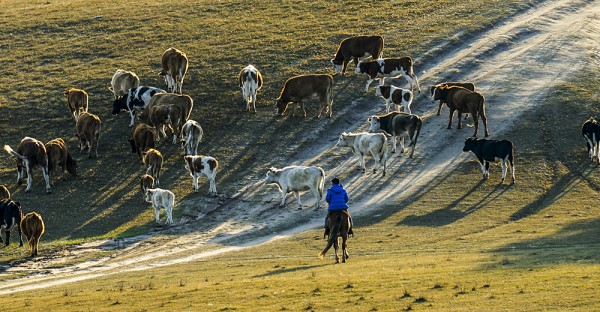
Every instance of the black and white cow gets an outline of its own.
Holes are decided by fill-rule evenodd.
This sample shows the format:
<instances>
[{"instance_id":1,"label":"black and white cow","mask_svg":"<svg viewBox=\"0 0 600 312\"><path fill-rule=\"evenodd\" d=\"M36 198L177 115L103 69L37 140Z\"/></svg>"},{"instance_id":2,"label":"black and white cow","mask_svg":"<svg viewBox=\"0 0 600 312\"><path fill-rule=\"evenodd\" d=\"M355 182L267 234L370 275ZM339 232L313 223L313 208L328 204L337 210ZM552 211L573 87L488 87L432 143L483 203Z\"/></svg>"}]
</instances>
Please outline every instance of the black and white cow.
<instances>
[{"instance_id":1,"label":"black and white cow","mask_svg":"<svg viewBox=\"0 0 600 312\"><path fill-rule=\"evenodd\" d=\"M142 110L147 107L151 99L155 94L160 93L166 93L166 91L161 89L152 87L144 86L140 86L128 90L126 95L120 98L114 99L112 114L117 115L120 111L125 110L129 112L131 117L130 128L134 125L136 113L136 110Z\"/></svg>"},{"instance_id":2,"label":"black and white cow","mask_svg":"<svg viewBox=\"0 0 600 312\"><path fill-rule=\"evenodd\" d=\"M483 174L483 179L487 179L489 176L489 163L500 160L502 168L502 176L501 183L503 183L505 179L508 165L510 167L513 180L515 184L514 152L514 146L512 142L508 140L493 140L473 138L466 138L463 152L472 151L479 160Z\"/></svg>"},{"instance_id":3,"label":"black and white cow","mask_svg":"<svg viewBox=\"0 0 600 312\"><path fill-rule=\"evenodd\" d=\"M298 210L302 210L302 203L300 199L299 191L303 191L310 190L315 197L316 201L316 209L319 209L320 205L320 201L323 195L325 171L321 167L313 166L298 166L294 165L279 169L271 167L267 173L264 182L267 184L276 184L281 193L282 197L280 207L285 207L286 195L291 192L294 192L296 198L299 206Z\"/></svg>"},{"instance_id":4,"label":"black and white cow","mask_svg":"<svg viewBox=\"0 0 600 312\"><path fill-rule=\"evenodd\" d=\"M372 116L367 119L370 125L369 130L371 132L382 132L392 135L392 144L393 148L392 153L396 153L396 137L400 136L401 153L404 153L404 139L407 135L411 141L407 148L413 147L408 155L411 159L414 153L417 141L423 122L421 118L417 115L398 112L392 112L384 115Z\"/></svg>"},{"instance_id":5,"label":"black and white cow","mask_svg":"<svg viewBox=\"0 0 600 312\"><path fill-rule=\"evenodd\" d=\"M239 73L238 80L238 84L242 91L243 98L245 102L247 111L251 111L251 105L253 110L256 114L256 108L255 103L256 101L257 91L260 90L263 84L263 80L262 76L260 72L257 68L252 65L248 65Z\"/></svg>"},{"instance_id":6,"label":"black and white cow","mask_svg":"<svg viewBox=\"0 0 600 312\"><path fill-rule=\"evenodd\" d=\"M396 58L382 58L365 62L359 62L356 67L355 72L357 74L363 73L368 75L369 78L366 84L365 91L367 93L369 86L373 80L377 79L381 80L379 85L384 85L384 80L386 77L395 78L402 76L408 81L412 92L414 89L414 84L416 84L418 92L421 92L420 86L418 81L418 77L414 74L413 65L413 61L411 57L407 56L408 57Z\"/></svg>"},{"instance_id":7,"label":"black and white cow","mask_svg":"<svg viewBox=\"0 0 600 312\"><path fill-rule=\"evenodd\" d=\"M404 112L411 114L410 106L413 100L413 94L410 90L404 89L394 86L378 86L376 89L376 95L385 98L386 113L389 113L392 102L396 106L396 110L400 111L400 107L402 107Z\"/></svg>"},{"instance_id":8,"label":"black and white cow","mask_svg":"<svg viewBox=\"0 0 600 312\"><path fill-rule=\"evenodd\" d=\"M383 176L386 176L386 164L388 155L387 150L388 150L387 137L382 133L344 133L340 134L340 135L336 146L343 147L350 147L354 154L358 155L360 166L363 172L366 172L365 159L364 157L370 154L375 159L375 166L373 170L373 173L383 165Z\"/></svg>"},{"instance_id":9,"label":"black and white cow","mask_svg":"<svg viewBox=\"0 0 600 312\"><path fill-rule=\"evenodd\" d=\"M193 180L193 185L195 192L198 192L198 179L203 175L207 177L209 181L209 194L217 196L216 182L215 180L218 168L218 160L213 157L209 156L195 155L186 155L184 157L185 167L188 171Z\"/></svg>"},{"instance_id":10,"label":"black and white cow","mask_svg":"<svg viewBox=\"0 0 600 312\"><path fill-rule=\"evenodd\" d=\"M592 161L597 160L600 164L600 124L595 118L589 118L582 126L582 134L586 142L587 147L589 155Z\"/></svg>"},{"instance_id":11,"label":"black and white cow","mask_svg":"<svg viewBox=\"0 0 600 312\"><path fill-rule=\"evenodd\" d=\"M19 237L20 246L23 246L22 235L20 227L20 223L23 216L21 206L19 202L16 202L10 199L5 198L0 200L0 243L2 242L1 231L3 228L5 232L5 246L9 246L10 240L10 235L12 230L16 227L18 231Z\"/></svg>"},{"instance_id":12,"label":"black and white cow","mask_svg":"<svg viewBox=\"0 0 600 312\"><path fill-rule=\"evenodd\" d=\"M360 57L364 59L371 57L373 59L381 58L384 44L384 39L380 36L357 36L351 37L342 40L338 48L334 57L331 62L334 66L335 74L345 75L346 68L350 61L354 61L354 64L357 65Z\"/></svg>"},{"instance_id":13,"label":"black and white cow","mask_svg":"<svg viewBox=\"0 0 600 312\"><path fill-rule=\"evenodd\" d=\"M183 125L182 132L182 138L181 143L184 150L184 155L197 155L197 151L200 140L201 141L203 134L203 130L199 123L195 121L190 119Z\"/></svg>"}]
</instances>

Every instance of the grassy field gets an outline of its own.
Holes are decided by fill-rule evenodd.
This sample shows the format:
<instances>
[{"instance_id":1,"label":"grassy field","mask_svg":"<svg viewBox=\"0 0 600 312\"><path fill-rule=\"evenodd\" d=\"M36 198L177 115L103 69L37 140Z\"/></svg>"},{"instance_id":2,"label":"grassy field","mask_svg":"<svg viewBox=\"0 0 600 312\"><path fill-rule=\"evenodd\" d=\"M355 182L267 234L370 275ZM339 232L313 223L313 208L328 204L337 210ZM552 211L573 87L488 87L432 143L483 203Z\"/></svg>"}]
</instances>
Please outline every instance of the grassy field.
<instances>
[{"instance_id":1,"label":"grassy field","mask_svg":"<svg viewBox=\"0 0 600 312\"><path fill-rule=\"evenodd\" d=\"M252 178L252 168L284 163L275 151L284 150L292 155L308 144L302 141L304 119L274 118L272 103L286 77L303 73L332 73L329 60L341 38L364 33L382 34L386 39L385 55L412 55L423 63L435 56L424 53L431 47L456 40L452 36L458 32L475 33L534 1L415 1L368 3L347 0L342 4L318 1L309 8L296 2L175 1L120 3L97 1L2 1L0 46L7 52L0 55L4 73L0 78L0 142L14 147L25 134L44 141L63 136L75 150L74 123L69 117L62 91L70 86L86 89L90 94L90 110L103 118L99 160L82 160L79 177L56 182L54 193L46 196L37 171L33 190L29 195L16 186L14 160L0 156L0 183L6 184L27 211L41 211L48 229L42 246L45 254L88 239L144 233L153 229L153 212L142 203L136 182L143 168L127 145L128 115L111 116L112 95L106 88L116 68L134 70L145 85L166 86L157 74L161 52L172 45L183 50L190 57L190 70L183 89L195 99L193 118L200 121L206 133L228 133L224 136L205 136L201 152L220 158L225 170L218 179L219 191L229 196L242 186L233 173ZM310 231L272 243L187 264L90 280L36 291L35 297L27 292L11 294L9 310L58 310L62 311L109 310L147 311L312 310L390 311L420 309L464 311L501 310L599 310L598 289L600 219L598 166L587 159L578 123L599 112L597 103L599 79L590 71L553 90L554 100L529 113L505 136L515 142L518 185L512 187L480 182L480 165L469 161L412 200L393 202L385 214L357 220L357 237L349 241L350 259L346 265L334 267L331 253L320 263L315 257L325 244L319 231ZM234 75L250 62L264 73L265 86L259 94L258 115L245 114ZM172 187L178 198L189 198L190 184L174 146L162 145L167 163L161 182ZM335 103L344 103L363 96L364 79L352 77L336 88ZM13 245L0 251L1 262L23 258L26 249ZM499 165L491 167L492 181L499 176ZM344 121L334 118L326 121L333 126ZM317 105L306 107L313 115Z\"/></svg>"}]
</instances>

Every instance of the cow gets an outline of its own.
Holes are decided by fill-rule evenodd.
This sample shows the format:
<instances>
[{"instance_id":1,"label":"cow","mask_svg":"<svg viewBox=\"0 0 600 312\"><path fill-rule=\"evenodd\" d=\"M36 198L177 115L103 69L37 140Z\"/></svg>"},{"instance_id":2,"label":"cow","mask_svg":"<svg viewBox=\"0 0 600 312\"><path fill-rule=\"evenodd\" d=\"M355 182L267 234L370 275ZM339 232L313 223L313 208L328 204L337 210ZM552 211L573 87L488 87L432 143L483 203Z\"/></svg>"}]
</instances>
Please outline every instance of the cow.
<instances>
[{"instance_id":1,"label":"cow","mask_svg":"<svg viewBox=\"0 0 600 312\"><path fill-rule=\"evenodd\" d=\"M203 134L203 130L201 126L196 121L189 119L184 125L182 129L182 138L181 143L184 150L184 155L197 155L198 153L197 151L200 140L201 141Z\"/></svg>"},{"instance_id":2,"label":"cow","mask_svg":"<svg viewBox=\"0 0 600 312\"><path fill-rule=\"evenodd\" d=\"M140 186L142 193L145 199L145 197L146 191L149 189L154 188L154 179L151 175L147 174L145 174L141 176L140 181Z\"/></svg>"},{"instance_id":3,"label":"cow","mask_svg":"<svg viewBox=\"0 0 600 312\"><path fill-rule=\"evenodd\" d=\"M139 115L139 120L142 122L155 127L157 134L161 134L166 140L168 136L165 131L165 127L169 128L173 134L173 144L177 143L177 137L180 136L182 125L182 116L181 109L178 105L172 104L166 104L164 105L150 106ZM160 135L157 135L156 140L160 141Z\"/></svg>"},{"instance_id":4,"label":"cow","mask_svg":"<svg viewBox=\"0 0 600 312\"><path fill-rule=\"evenodd\" d=\"M372 173L375 173L383 164L383 176L386 176L386 164L388 156L387 138L385 134L381 133L347 133L345 132L340 135L336 146L341 147L350 147L353 153L358 155L359 159L359 166L362 170L364 174L366 171L365 161L364 157L370 154L375 159L375 166Z\"/></svg>"},{"instance_id":5,"label":"cow","mask_svg":"<svg viewBox=\"0 0 600 312\"><path fill-rule=\"evenodd\" d=\"M19 225L21 232L25 235L29 245L30 256L34 257L38 255L38 249L39 241L41 237L45 231L44 223L42 217L38 213L34 212L30 212L23 217Z\"/></svg>"},{"instance_id":6,"label":"cow","mask_svg":"<svg viewBox=\"0 0 600 312\"><path fill-rule=\"evenodd\" d=\"M401 153L404 153L404 140L405 136L409 136L410 142L407 148L412 148L408 156L410 159L413 156L419 134L421 130L423 121L418 115L397 112L393 112L384 115L370 116L368 119L370 132L377 132L381 131L392 136L392 153L396 153L396 138L400 136Z\"/></svg>"},{"instance_id":7,"label":"cow","mask_svg":"<svg viewBox=\"0 0 600 312\"><path fill-rule=\"evenodd\" d=\"M185 155L184 158L185 167L188 171L193 180L194 191L198 193L198 180L201 175L205 175L209 181L209 194L216 196L217 194L216 184L215 180L217 172L218 166L218 162L215 158L210 156L194 155Z\"/></svg>"},{"instance_id":8,"label":"cow","mask_svg":"<svg viewBox=\"0 0 600 312\"><path fill-rule=\"evenodd\" d=\"M33 182L32 175L33 177L33 171L37 166L41 167L43 176L46 183L46 192L51 193L52 191L49 179L48 160L45 145L39 140L30 137L26 137L18 144L16 151L12 149L9 145L4 145L4 150L13 156L17 158L17 168L18 178L17 182L20 186L23 182L23 178L27 176L27 186L24 192L30 192Z\"/></svg>"},{"instance_id":9,"label":"cow","mask_svg":"<svg viewBox=\"0 0 600 312\"><path fill-rule=\"evenodd\" d=\"M364 59L370 57L373 59L381 58L384 45L383 37L379 36L356 36L347 38L341 41L340 45L339 45L335 55L331 62L334 66L335 74L345 75L347 65L353 60L356 66L360 57Z\"/></svg>"},{"instance_id":10,"label":"cow","mask_svg":"<svg viewBox=\"0 0 600 312\"><path fill-rule=\"evenodd\" d=\"M376 89L376 95L381 97L385 99L386 113L390 113L390 107L392 103L396 105L396 110L400 111L400 107L402 107L404 112L411 114L410 106L413 100L413 94L410 90L404 89L394 86L378 86Z\"/></svg>"},{"instance_id":11,"label":"cow","mask_svg":"<svg viewBox=\"0 0 600 312\"><path fill-rule=\"evenodd\" d=\"M595 119L591 117L582 125L582 134L586 142L588 152L590 157L593 162L595 158L600 164L600 123Z\"/></svg>"},{"instance_id":12,"label":"cow","mask_svg":"<svg viewBox=\"0 0 600 312\"><path fill-rule=\"evenodd\" d=\"M118 69L113 76L111 82L111 87L108 88L114 95L115 100L120 98L126 95L128 90L133 88L137 88L140 84L140 80L138 76L133 72L120 69Z\"/></svg>"},{"instance_id":13,"label":"cow","mask_svg":"<svg viewBox=\"0 0 600 312\"><path fill-rule=\"evenodd\" d=\"M472 137L476 137L478 132L479 118L480 115L484 125L485 138L489 136L487 125L487 120L485 112L485 99L483 95L477 92L468 90L462 87L454 86L442 86L437 89L434 98L434 100L444 101L450 109L449 122L447 128L452 129L452 121L455 109L458 111L458 129L462 129L462 113L467 112L472 115L475 127L475 131Z\"/></svg>"},{"instance_id":14,"label":"cow","mask_svg":"<svg viewBox=\"0 0 600 312\"><path fill-rule=\"evenodd\" d=\"M329 119L332 115L332 109L333 97L332 93L333 83L333 78L331 75L321 74L308 74L289 78L285 83L278 98L275 100L276 114L281 116L287 109L289 102L294 104L292 115L294 115L297 103L304 112L304 117L306 117L306 110L304 109L303 100L317 95L321 101L317 117L319 119L324 109L326 114Z\"/></svg>"},{"instance_id":15,"label":"cow","mask_svg":"<svg viewBox=\"0 0 600 312\"><path fill-rule=\"evenodd\" d=\"M159 186L159 182L160 172L162 167L163 161L163 157L161 153L157 150L153 148L149 148L146 152L143 153L143 160L142 158L143 163L147 168L146 173L151 175L154 179L156 186Z\"/></svg>"},{"instance_id":16,"label":"cow","mask_svg":"<svg viewBox=\"0 0 600 312\"><path fill-rule=\"evenodd\" d=\"M315 209L320 209L320 201L323 196L325 173L321 167L313 166L301 166L293 165L278 169L272 166L267 173L264 183L275 184L281 193L282 198L279 207L285 207L286 196L288 193L293 192L297 200L298 206L298 210L302 210L302 203L300 199L299 191L303 191L310 190L316 200Z\"/></svg>"},{"instance_id":17,"label":"cow","mask_svg":"<svg viewBox=\"0 0 600 312\"><path fill-rule=\"evenodd\" d=\"M502 170L502 178L500 183L503 183L505 179L507 171L507 167L510 166L513 185L515 182L514 153L514 144L508 140L493 140L473 138L467 138L463 148L463 152L467 152L472 151L476 156L481 165L483 175L483 179L487 179L489 176L489 163L499 161L501 162Z\"/></svg>"},{"instance_id":18,"label":"cow","mask_svg":"<svg viewBox=\"0 0 600 312\"><path fill-rule=\"evenodd\" d=\"M167 84L169 91L174 93L178 91L179 94L182 94L182 86L186 73L188 69L188 59L185 53L177 49L171 47L163 53L161 61L162 69L159 75L164 76L165 81Z\"/></svg>"},{"instance_id":19,"label":"cow","mask_svg":"<svg viewBox=\"0 0 600 312\"><path fill-rule=\"evenodd\" d=\"M153 96L148 106L144 109L143 114L147 114L150 108L161 105L176 105L180 107L181 111L181 123L178 132L181 132L181 127L190 117L193 107L193 102L192 98L188 95L181 95L170 93L158 93Z\"/></svg>"},{"instance_id":20,"label":"cow","mask_svg":"<svg viewBox=\"0 0 600 312\"><path fill-rule=\"evenodd\" d=\"M88 94L86 91L78 89L71 88L64 91L64 93L67 98L67 102L70 112L74 119L77 120L79 114L83 112L88 112Z\"/></svg>"},{"instance_id":21,"label":"cow","mask_svg":"<svg viewBox=\"0 0 600 312\"><path fill-rule=\"evenodd\" d=\"M368 75L369 78L366 84L365 91L367 93L369 86L373 80L377 79L381 80L379 85L384 85L384 81L385 77L392 77L394 78L402 76L407 80L410 86L411 92L414 92L414 84L416 84L419 94L421 91L417 76L414 72L413 67L413 61L411 57L407 56L408 57L396 58L381 58L365 62L359 62L356 67L355 72L357 74L363 73Z\"/></svg>"},{"instance_id":22,"label":"cow","mask_svg":"<svg viewBox=\"0 0 600 312\"><path fill-rule=\"evenodd\" d=\"M91 113L86 113L81 114L77 120L76 127L77 139L78 137L80 151L88 150L88 158L91 158L93 150L95 158L98 158L98 147L99 139L101 128L101 122L100 118L96 115Z\"/></svg>"},{"instance_id":23,"label":"cow","mask_svg":"<svg viewBox=\"0 0 600 312\"><path fill-rule=\"evenodd\" d=\"M435 101L435 95L438 89L443 86L459 86L471 91L475 91L475 86L473 83L469 82L444 82L436 84L430 87L430 95L431 99ZM437 114L439 117L443 104L445 104L446 103L442 100L440 100L438 109ZM467 117L466 115L465 118Z\"/></svg>"},{"instance_id":24,"label":"cow","mask_svg":"<svg viewBox=\"0 0 600 312\"><path fill-rule=\"evenodd\" d=\"M48 160L48 164L49 178L51 186L53 186L52 181L56 172L60 167L60 171L64 179L64 174L65 170L75 177L77 176L77 162L72 156L67 146L62 138L57 138L50 141L45 144Z\"/></svg>"},{"instance_id":25,"label":"cow","mask_svg":"<svg viewBox=\"0 0 600 312\"><path fill-rule=\"evenodd\" d=\"M133 131L132 137L128 139L130 143L132 149L132 153L137 153L139 158L142 159L142 152L143 152L150 148L154 148L157 134L154 128L144 123L137 123Z\"/></svg>"},{"instance_id":26,"label":"cow","mask_svg":"<svg viewBox=\"0 0 600 312\"><path fill-rule=\"evenodd\" d=\"M20 246L23 246L22 235L19 225L21 221L22 217L22 208L19 202L16 202L10 199L2 199L0 202L0 243L4 242L5 246L9 246L10 240L11 231L16 227L18 231L19 237ZM5 232L5 241L2 240L1 233L2 228Z\"/></svg>"},{"instance_id":27,"label":"cow","mask_svg":"<svg viewBox=\"0 0 600 312\"><path fill-rule=\"evenodd\" d=\"M157 224L159 222L160 214L160 209L163 208L167 214L167 218L166 222L170 225L173 225L172 213L175 203L175 197L174 193L168 190L157 188L146 189L146 201L152 203L152 205L155 210L155 219Z\"/></svg>"},{"instance_id":28,"label":"cow","mask_svg":"<svg viewBox=\"0 0 600 312\"><path fill-rule=\"evenodd\" d=\"M246 103L246 111L251 111L251 105L254 112L257 113L255 103L256 101L257 91L260 90L263 84L263 80L262 76L260 72L257 68L252 65L249 65L242 69L238 76L238 84L242 91L243 98Z\"/></svg>"},{"instance_id":29,"label":"cow","mask_svg":"<svg viewBox=\"0 0 600 312\"><path fill-rule=\"evenodd\" d=\"M135 120L137 110L142 110L147 107L150 102L151 98L157 93L166 93L166 91L161 89L152 87L144 86L137 86L139 87L132 88L127 91L127 94L120 98L114 99L113 105L112 114L117 115L121 110L126 110L130 113L131 121L129 126L133 127Z\"/></svg>"},{"instance_id":30,"label":"cow","mask_svg":"<svg viewBox=\"0 0 600 312\"><path fill-rule=\"evenodd\" d=\"M0 199L10 199L11 197L10 191L8 189L5 185L1 184L0 185Z\"/></svg>"}]
</instances>

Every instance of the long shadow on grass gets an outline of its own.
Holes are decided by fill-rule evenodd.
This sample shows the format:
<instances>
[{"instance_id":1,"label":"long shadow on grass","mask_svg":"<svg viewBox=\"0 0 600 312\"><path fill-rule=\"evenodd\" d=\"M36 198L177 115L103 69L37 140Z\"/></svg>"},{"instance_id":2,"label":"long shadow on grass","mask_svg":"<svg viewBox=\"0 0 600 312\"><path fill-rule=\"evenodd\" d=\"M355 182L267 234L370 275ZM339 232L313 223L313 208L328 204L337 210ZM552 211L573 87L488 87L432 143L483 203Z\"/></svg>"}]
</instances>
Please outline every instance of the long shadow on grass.
<instances>
[{"instance_id":1,"label":"long shadow on grass","mask_svg":"<svg viewBox=\"0 0 600 312\"><path fill-rule=\"evenodd\" d=\"M594 180L592 174L597 170L597 165L585 161L580 159L578 162L570 161L563 162L562 165L566 166L569 170L567 174L560 178L557 182L553 183L552 187L542 196L513 214L508 218L512 221L516 221L530 216L539 212L549 205L567 194L580 183L586 183L589 187L597 192L600 192L600 185Z\"/></svg>"},{"instance_id":2,"label":"long shadow on grass","mask_svg":"<svg viewBox=\"0 0 600 312\"><path fill-rule=\"evenodd\" d=\"M282 274L295 272L308 270L325 266L328 264L321 264L319 265L313 265L305 266L290 268L283 268L271 271L261 274L253 276L255 278L265 277Z\"/></svg>"},{"instance_id":3,"label":"long shadow on grass","mask_svg":"<svg viewBox=\"0 0 600 312\"><path fill-rule=\"evenodd\" d=\"M494 251L505 259L510 258L512 263L519 265L541 265L563 263L596 264L600 263L600 244L598 240L600 236L600 218L580 220L567 225L558 232L542 237L509 244Z\"/></svg>"}]
</instances>

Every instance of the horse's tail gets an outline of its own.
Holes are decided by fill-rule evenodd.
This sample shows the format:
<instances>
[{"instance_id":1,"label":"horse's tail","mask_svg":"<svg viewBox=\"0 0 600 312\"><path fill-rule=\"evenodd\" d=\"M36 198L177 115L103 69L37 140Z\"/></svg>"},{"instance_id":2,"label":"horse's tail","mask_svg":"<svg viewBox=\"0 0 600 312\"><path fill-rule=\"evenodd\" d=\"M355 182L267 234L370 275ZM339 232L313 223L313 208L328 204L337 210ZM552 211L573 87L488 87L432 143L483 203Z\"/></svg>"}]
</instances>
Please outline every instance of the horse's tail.
<instances>
[{"instance_id":1,"label":"horse's tail","mask_svg":"<svg viewBox=\"0 0 600 312\"><path fill-rule=\"evenodd\" d=\"M342 213L338 213L336 221L332 229L331 229L329 238L326 247L319 253L318 257L322 260L325 254L333 245L338 238L339 231L341 227L342 223Z\"/></svg>"}]
</instances>

